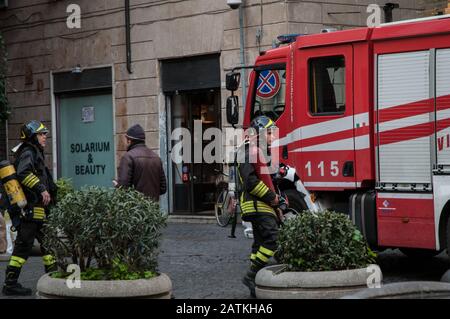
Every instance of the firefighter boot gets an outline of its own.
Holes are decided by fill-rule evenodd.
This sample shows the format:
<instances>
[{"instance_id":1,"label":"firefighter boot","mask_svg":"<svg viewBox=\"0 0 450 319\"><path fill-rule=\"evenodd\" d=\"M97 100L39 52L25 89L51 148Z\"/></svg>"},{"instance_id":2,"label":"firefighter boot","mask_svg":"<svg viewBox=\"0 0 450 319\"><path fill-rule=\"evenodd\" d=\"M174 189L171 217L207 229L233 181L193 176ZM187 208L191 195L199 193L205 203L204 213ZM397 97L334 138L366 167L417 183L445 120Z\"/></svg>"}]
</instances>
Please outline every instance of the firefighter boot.
<instances>
[{"instance_id":1,"label":"firefighter boot","mask_svg":"<svg viewBox=\"0 0 450 319\"><path fill-rule=\"evenodd\" d=\"M255 290L255 286L256 286L255 282L255 278L257 273L258 272L253 269L250 269L243 278L242 281L242 283L248 287L250 291L250 295L254 298L256 297Z\"/></svg>"},{"instance_id":2,"label":"firefighter boot","mask_svg":"<svg viewBox=\"0 0 450 319\"><path fill-rule=\"evenodd\" d=\"M31 289L22 287L22 285L17 282L18 279L20 274L21 268L12 266L8 266L6 270L6 277L4 285L2 291L3 294L7 296L28 296L32 294L32 290Z\"/></svg>"}]
</instances>

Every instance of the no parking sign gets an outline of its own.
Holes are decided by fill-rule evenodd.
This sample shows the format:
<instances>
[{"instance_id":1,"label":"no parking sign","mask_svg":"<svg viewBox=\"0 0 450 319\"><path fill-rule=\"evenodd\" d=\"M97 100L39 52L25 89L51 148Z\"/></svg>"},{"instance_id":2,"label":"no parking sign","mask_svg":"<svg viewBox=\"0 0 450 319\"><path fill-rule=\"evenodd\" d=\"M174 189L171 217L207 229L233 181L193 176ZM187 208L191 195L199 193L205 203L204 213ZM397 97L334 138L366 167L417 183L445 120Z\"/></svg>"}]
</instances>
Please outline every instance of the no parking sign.
<instances>
[{"instance_id":1,"label":"no parking sign","mask_svg":"<svg viewBox=\"0 0 450 319\"><path fill-rule=\"evenodd\" d=\"M279 92L280 88L280 79L278 71L269 70L265 70L260 72L259 78L258 80L257 95L263 99L269 99L275 96Z\"/></svg>"}]
</instances>

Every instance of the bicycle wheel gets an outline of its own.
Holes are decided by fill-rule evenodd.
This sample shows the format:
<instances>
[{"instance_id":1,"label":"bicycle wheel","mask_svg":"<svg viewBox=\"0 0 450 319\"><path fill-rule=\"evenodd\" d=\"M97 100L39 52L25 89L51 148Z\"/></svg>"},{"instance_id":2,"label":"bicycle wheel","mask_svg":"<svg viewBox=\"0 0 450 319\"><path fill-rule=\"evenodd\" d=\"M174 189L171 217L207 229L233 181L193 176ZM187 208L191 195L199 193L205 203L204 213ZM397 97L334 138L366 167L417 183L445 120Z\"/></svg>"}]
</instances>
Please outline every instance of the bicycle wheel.
<instances>
[{"instance_id":1,"label":"bicycle wheel","mask_svg":"<svg viewBox=\"0 0 450 319\"><path fill-rule=\"evenodd\" d=\"M230 192L227 191L229 190L223 190L219 195L216 202L215 207L215 214L218 225L222 227L226 227L229 223L231 219L232 215L231 207L232 201L232 196L230 196Z\"/></svg>"}]
</instances>

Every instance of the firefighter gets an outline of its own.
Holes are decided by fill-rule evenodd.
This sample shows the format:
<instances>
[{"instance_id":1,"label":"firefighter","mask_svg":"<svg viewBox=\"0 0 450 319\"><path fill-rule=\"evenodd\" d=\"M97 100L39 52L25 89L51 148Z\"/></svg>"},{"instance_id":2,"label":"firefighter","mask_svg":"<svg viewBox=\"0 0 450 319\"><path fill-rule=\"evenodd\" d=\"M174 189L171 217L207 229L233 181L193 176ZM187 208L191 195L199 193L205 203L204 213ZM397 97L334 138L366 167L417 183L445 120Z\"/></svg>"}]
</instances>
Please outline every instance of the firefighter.
<instances>
[{"instance_id":1,"label":"firefighter","mask_svg":"<svg viewBox=\"0 0 450 319\"><path fill-rule=\"evenodd\" d=\"M26 197L27 203L20 217L20 223L15 226L18 232L13 252L6 270L5 282L2 291L4 295L29 295L32 293L31 289L22 287L18 280L22 267L25 263L31 252L35 238L41 245L41 250L43 254L43 261L46 272L56 271L56 264L54 258L46 252L42 245L43 234L42 229L47 215L49 211L49 204L54 202L56 198L56 187L49 170L45 165L44 152L48 130L41 122L33 120L22 126L20 133L20 139L22 143L14 149L15 153L15 165L17 179L22 187ZM17 220L17 215L11 218Z\"/></svg>"},{"instance_id":2,"label":"firefighter","mask_svg":"<svg viewBox=\"0 0 450 319\"><path fill-rule=\"evenodd\" d=\"M270 174L261 174L261 167L267 166L267 164L261 164L259 155L261 151L258 144L258 140L266 140L268 149L274 137L273 130L276 129L275 123L269 118L265 116L259 116L252 121L250 125L253 132L238 151L238 172L241 185L241 191L240 202L242 214L242 220L252 223L254 240L250 260L250 268L244 277L242 281L249 288L251 296L255 297L255 279L257 272L265 266L270 258L274 256L276 248L276 243L278 232L277 206L280 200L279 196L273 191L273 187Z\"/></svg>"}]
</instances>

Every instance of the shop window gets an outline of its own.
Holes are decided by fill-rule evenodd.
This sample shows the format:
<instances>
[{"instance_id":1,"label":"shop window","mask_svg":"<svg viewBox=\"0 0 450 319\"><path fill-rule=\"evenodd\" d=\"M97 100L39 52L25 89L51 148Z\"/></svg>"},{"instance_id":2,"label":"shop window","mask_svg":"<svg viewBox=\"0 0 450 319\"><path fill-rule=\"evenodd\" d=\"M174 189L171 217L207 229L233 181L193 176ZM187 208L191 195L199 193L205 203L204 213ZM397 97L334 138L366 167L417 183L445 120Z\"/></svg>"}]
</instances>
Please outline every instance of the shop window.
<instances>
[{"instance_id":1,"label":"shop window","mask_svg":"<svg viewBox=\"0 0 450 319\"><path fill-rule=\"evenodd\" d=\"M309 64L310 84L310 113L314 115L328 115L343 114L345 111L345 58L342 56L335 56L331 57L317 58L310 60Z\"/></svg>"}]
</instances>

